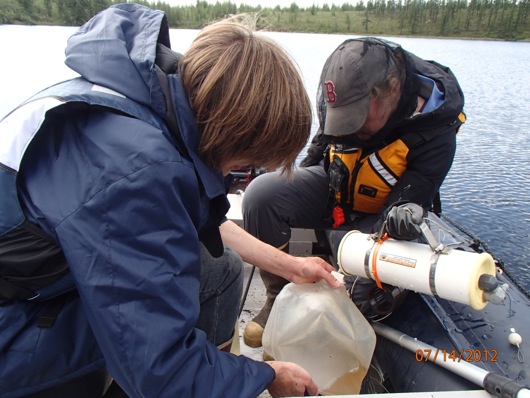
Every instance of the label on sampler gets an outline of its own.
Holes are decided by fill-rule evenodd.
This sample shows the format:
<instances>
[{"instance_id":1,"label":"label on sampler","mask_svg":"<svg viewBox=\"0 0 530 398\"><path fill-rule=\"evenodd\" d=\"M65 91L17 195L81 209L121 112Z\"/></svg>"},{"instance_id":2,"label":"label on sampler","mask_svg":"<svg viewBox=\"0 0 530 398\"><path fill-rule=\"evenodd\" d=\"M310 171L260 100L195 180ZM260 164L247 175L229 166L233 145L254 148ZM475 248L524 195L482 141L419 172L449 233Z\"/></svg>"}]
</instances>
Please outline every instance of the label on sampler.
<instances>
[{"instance_id":1,"label":"label on sampler","mask_svg":"<svg viewBox=\"0 0 530 398\"><path fill-rule=\"evenodd\" d=\"M405 266L412 268L416 267L417 260L415 259L402 256L385 253L381 253L378 260Z\"/></svg>"}]
</instances>

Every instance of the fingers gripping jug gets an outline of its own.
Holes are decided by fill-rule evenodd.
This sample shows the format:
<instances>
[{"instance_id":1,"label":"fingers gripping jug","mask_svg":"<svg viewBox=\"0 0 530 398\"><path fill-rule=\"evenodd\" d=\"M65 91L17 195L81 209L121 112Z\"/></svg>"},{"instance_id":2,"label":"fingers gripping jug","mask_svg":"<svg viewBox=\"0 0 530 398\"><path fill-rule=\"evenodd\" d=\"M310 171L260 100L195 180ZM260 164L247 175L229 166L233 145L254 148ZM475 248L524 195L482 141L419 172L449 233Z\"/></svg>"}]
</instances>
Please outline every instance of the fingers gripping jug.
<instances>
[{"instance_id":1,"label":"fingers gripping jug","mask_svg":"<svg viewBox=\"0 0 530 398\"><path fill-rule=\"evenodd\" d=\"M344 286L332 288L324 281L310 284L287 284L276 298L263 334L263 346L265 351L278 361L287 361L296 363L308 371L318 386L321 395L359 394L363 380L369 367L375 346L376 337L373 329L349 297Z\"/></svg>"}]
</instances>

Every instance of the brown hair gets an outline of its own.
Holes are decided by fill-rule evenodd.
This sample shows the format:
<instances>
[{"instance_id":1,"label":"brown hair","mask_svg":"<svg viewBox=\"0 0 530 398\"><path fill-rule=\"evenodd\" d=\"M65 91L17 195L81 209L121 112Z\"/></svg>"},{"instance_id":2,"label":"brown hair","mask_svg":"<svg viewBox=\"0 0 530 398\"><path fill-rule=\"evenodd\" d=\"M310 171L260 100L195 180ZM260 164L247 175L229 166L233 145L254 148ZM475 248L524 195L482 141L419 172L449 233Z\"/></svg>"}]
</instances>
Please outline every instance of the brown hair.
<instances>
[{"instance_id":1,"label":"brown hair","mask_svg":"<svg viewBox=\"0 0 530 398\"><path fill-rule=\"evenodd\" d=\"M252 165L264 167L270 170L278 168L288 172L292 169L298 154L305 145L309 137L312 118L310 101L295 63L281 46L269 38L255 33L248 23L231 18L207 26L201 31L179 63L181 78L201 133L199 155L210 167L218 169L234 158L251 159Z\"/></svg>"}]
</instances>

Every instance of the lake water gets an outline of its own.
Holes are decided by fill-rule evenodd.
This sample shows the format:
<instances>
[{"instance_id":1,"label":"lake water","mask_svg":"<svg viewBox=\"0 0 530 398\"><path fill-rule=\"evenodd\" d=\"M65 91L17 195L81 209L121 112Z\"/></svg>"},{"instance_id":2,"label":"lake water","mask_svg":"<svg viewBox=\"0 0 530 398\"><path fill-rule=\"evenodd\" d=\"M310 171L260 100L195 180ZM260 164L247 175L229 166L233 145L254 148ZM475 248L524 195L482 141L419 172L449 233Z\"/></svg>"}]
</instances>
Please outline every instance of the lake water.
<instances>
[{"instance_id":1,"label":"lake water","mask_svg":"<svg viewBox=\"0 0 530 398\"><path fill-rule=\"evenodd\" d=\"M458 146L454 164L442 188L442 201L444 213L485 242L494 255L505 263L507 270L516 275L521 285L530 292L530 43L409 38L390 38L421 57L435 60L450 67L458 77L466 97L466 112L468 119L458 135ZM0 25L0 119L18 104L36 91L58 81L76 76L63 64L66 39L77 29L72 27L15 26ZM268 32L291 53L301 69L310 97L314 100L321 68L328 55L344 40L351 36ZM183 53L197 34L196 30L171 30L172 49ZM315 120L313 132L317 129Z\"/></svg>"}]
</instances>

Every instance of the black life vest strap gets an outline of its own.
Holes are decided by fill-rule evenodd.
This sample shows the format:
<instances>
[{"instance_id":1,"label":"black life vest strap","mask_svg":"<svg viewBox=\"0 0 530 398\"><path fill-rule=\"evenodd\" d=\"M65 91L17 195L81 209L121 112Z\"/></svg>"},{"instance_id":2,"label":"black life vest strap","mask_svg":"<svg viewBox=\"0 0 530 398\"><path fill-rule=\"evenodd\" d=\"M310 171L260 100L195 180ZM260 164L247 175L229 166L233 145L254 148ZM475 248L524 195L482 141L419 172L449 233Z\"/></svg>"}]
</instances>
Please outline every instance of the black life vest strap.
<instances>
[{"instance_id":1,"label":"black life vest strap","mask_svg":"<svg viewBox=\"0 0 530 398\"><path fill-rule=\"evenodd\" d=\"M78 296L77 290L72 291L74 292L69 292L56 297L53 299L48 301L45 306L37 320L36 326L40 328L51 328L54 324L56 320L59 313L65 304L70 300Z\"/></svg>"}]
</instances>

